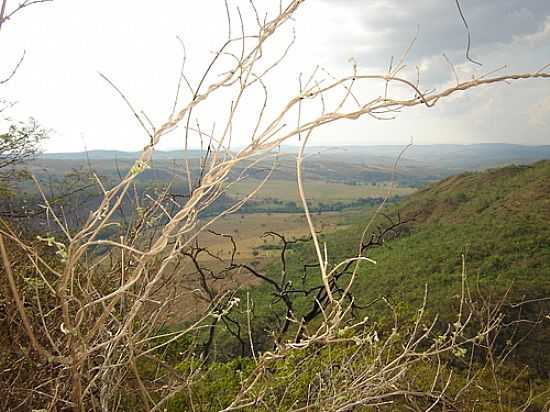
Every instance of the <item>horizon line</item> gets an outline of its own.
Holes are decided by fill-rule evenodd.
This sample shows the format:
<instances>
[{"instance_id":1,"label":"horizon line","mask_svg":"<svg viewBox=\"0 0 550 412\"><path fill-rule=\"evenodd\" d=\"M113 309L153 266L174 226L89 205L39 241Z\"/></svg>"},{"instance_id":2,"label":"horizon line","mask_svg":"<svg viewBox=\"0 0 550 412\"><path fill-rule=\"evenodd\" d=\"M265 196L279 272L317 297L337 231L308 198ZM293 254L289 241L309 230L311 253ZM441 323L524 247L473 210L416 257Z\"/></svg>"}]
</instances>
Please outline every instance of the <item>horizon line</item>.
<instances>
[{"instance_id":1,"label":"horizon line","mask_svg":"<svg viewBox=\"0 0 550 412\"><path fill-rule=\"evenodd\" d=\"M550 146L550 144L526 144L499 142L481 142L477 143L443 143L421 144L412 144L412 147L443 146L466 146L499 145L527 147L545 147ZM105 149L88 149L90 150L70 151L48 151L46 150L37 154L38 157L49 154L71 154L97 152L110 152L133 153L141 153L143 150ZM407 144L346 144L332 145L328 144L326 145L314 145L306 147L306 149L319 148L326 148L331 147L335 148L358 147L391 147L402 148L407 146ZM201 147L184 149L179 148L167 149L154 149L155 151L160 152L189 151L200 151ZM301 145L287 144L279 147L283 147L299 148ZM233 150L238 150L247 146L236 146Z\"/></svg>"}]
</instances>

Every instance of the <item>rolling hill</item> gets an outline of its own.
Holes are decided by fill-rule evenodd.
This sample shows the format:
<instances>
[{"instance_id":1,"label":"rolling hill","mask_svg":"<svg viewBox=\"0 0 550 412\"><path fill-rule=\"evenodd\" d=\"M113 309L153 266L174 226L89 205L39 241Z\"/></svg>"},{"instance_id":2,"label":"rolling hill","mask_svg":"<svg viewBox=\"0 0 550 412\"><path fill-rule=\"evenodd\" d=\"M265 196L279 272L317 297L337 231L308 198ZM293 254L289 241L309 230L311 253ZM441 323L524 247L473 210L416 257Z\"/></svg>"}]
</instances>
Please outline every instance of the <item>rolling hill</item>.
<instances>
[{"instance_id":1,"label":"rolling hill","mask_svg":"<svg viewBox=\"0 0 550 412\"><path fill-rule=\"evenodd\" d=\"M362 313L383 323L393 323L393 315L386 310L388 301L403 319L412 318L422 303L426 284L428 289L428 311L431 316L438 316L442 328L454 321L459 305L463 254L467 281L473 301L496 306L500 301L508 323L523 319L509 334L525 339L518 347L512 358L520 365L529 365L534 374L546 378L550 376L550 360L542 348L547 348L550 341L550 322L547 317L550 310L550 161L541 161L529 166L511 166L479 172L470 172L448 178L416 192L385 211L385 215L395 220L398 213L406 223L387 239L384 246L372 249L368 254L377 264L363 264L353 287L358 306L369 305ZM370 219L372 211L355 220L350 227L323 237L331 254L330 260L333 264L356 253L361 234ZM289 259L289 272L293 273L293 282L300 284L304 264L315 264L315 256L310 246L303 245L295 248ZM295 306L305 314L310 298L298 298ZM375 231L375 227L389 225L385 217L379 216L368 232ZM260 288L256 291L260 300L269 305L263 297L267 289ZM274 277L280 269L276 264L272 269Z\"/></svg>"}]
</instances>

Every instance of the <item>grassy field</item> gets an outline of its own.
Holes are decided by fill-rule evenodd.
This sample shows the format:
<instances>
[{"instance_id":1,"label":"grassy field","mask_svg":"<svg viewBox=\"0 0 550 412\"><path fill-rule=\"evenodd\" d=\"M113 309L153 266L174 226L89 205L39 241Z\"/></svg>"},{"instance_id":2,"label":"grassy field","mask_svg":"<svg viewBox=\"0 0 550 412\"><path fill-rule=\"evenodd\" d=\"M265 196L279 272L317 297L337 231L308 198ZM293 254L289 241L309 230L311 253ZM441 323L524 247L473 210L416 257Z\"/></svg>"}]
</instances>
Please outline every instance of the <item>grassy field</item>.
<instances>
[{"instance_id":1,"label":"grassy field","mask_svg":"<svg viewBox=\"0 0 550 412\"><path fill-rule=\"evenodd\" d=\"M238 248L235 257L235 264L250 264L258 270L265 271L268 266L279 261L280 250L276 246L281 244L279 240L271 236L262 236L268 231L276 232L284 236L287 240L309 237L309 232L305 216L299 213L255 213L251 214L234 214L226 216L209 227L213 232L232 235ZM200 254L199 262L202 267L219 273L229 264L233 250L231 242L227 237L218 236L204 231L199 238L199 245L222 259L222 262L205 253ZM321 214L316 213L312 216L317 230L324 234L331 234L349 228L348 222L361 212L354 210L343 212L325 212ZM211 287L219 292L231 289L254 286L258 284L258 279L245 272L234 271L217 279L210 279ZM193 309L208 305L200 294L193 293L188 295L188 299L181 301L168 312L180 314L165 320L169 323L177 323L188 319L188 313ZM172 287L181 292L200 289L200 278L191 265L187 265L185 276L172 283Z\"/></svg>"},{"instance_id":2,"label":"grassy field","mask_svg":"<svg viewBox=\"0 0 550 412\"><path fill-rule=\"evenodd\" d=\"M412 193L415 189L410 188L398 187L391 190L390 185L374 185L370 184L360 185L352 185L348 184L322 181L306 180L305 185L306 195L313 205L321 203L328 204L338 202L348 202L362 198L385 197L388 193L392 196L397 195L404 195ZM268 202L273 199L285 202L299 202L297 182L289 180L278 180L272 179L267 182L258 193L254 196L254 200ZM255 189L262 181L254 179L247 179L246 181L239 182L232 185L229 193L234 196L243 197Z\"/></svg>"},{"instance_id":3,"label":"grassy field","mask_svg":"<svg viewBox=\"0 0 550 412\"><path fill-rule=\"evenodd\" d=\"M253 214L235 214L227 216L211 226L212 230L218 233L229 234L233 236L238 248L236 256L240 261L266 260L263 258L273 256L273 251L262 249L261 245L278 244L276 238L263 236L265 232L272 231L283 235L289 240L308 236L309 232L305 216L299 213L255 213ZM357 212L351 211L346 213L336 212L329 212L312 215L318 230L326 234L347 228L346 221ZM225 238L208 233L203 233L200 238L201 245L207 247L212 251L228 259L231 253L232 247L230 240Z\"/></svg>"}]
</instances>

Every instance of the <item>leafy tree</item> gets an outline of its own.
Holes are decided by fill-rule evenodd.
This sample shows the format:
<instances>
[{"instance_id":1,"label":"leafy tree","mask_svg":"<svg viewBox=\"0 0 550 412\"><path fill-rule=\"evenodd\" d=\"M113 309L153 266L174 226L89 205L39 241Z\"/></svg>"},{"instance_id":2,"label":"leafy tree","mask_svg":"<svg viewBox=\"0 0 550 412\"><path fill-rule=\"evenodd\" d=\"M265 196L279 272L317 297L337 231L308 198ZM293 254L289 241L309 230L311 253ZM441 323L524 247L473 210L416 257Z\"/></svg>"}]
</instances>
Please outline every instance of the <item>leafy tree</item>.
<instances>
[{"instance_id":1,"label":"leafy tree","mask_svg":"<svg viewBox=\"0 0 550 412\"><path fill-rule=\"evenodd\" d=\"M47 138L47 131L38 125L32 117L26 122L14 122L8 118L2 119L10 125L7 131L0 131L0 193L5 191L8 183L15 178L22 177L22 169L17 170L12 167L34 156L39 151L39 147L40 142ZM32 5L49 2L53 0L25 0L21 2L13 8L8 8L8 0L2 0L0 7L0 31L4 24L13 18L15 14ZM0 86L10 81L16 73L23 62L26 53L24 50L22 55L7 75L0 78ZM0 99L0 103L3 107L0 108L0 114L14 105L5 99Z\"/></svg>"},{"instance_id":2,"label":"leafy tree","mask_svg":"<svg viewBox=\"0 0 550 412\"><path fill-rule=\"evenodd\" d=\"M38 124L35 119L31 118L26 122L18 122L9 126L8 130L0 135L0 182L4 183L20 175L19 171L13 167L18 165L36 155L40 150L40 143L48 137L47 131Z\"/></svg>"}]
</instances>

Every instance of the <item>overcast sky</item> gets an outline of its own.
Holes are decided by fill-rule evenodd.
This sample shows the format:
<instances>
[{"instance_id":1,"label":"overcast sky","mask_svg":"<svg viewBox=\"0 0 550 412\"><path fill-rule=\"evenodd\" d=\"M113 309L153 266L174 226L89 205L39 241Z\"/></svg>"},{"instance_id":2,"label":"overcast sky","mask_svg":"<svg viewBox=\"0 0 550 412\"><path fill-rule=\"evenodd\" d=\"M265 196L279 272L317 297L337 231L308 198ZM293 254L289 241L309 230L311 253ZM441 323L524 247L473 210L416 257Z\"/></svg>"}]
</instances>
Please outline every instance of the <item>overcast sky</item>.
<instances>
[{"instance_id":1,"label":"overcast sky","mask_svg":"<svg viewBox=\"0 0 550 412\"><path fill-rule=\"evenodd\" d=\"M121 99L97 73L103 72L122 89L137 109L145 111L155 124L161 123L171 112L183 53L175 36L184 39L187 51L187 75L195 85L211 54L225 39L227 29L223 0L55 0L26 10L4 25L0 34L0 78L8 74L22 52L26 50L26 59L14 78L0 87L0 98L19 102L8 114L20 120L32 115L45 127L52 129L52 136L45 147L47 151L77 151L87 149L137 150L145 145L147 138ZM406 63L409 68L420 67L423 88L441 88L454 83L454 76L442 53L454 64L462 80L508 65L502 72L535 71L550 62L550 0L462 0L462 7L471 29L472 41L471 56L484 65L479 67L465 60L466 34L454 0L307 0L288 27L269 46L273 57L284 50L295 28L297 41L275 75L270 77L270 111L294 95L298 87L298 74L311 72L317 64L335 76L350 74L350 58L355 59L361 72L384 72L392 56L399 57L418 32L417 39ZM550 80L534 80L488 87L459 95L432 109L419 108L400 114L396 121L382 122L369 118L338 123L318 131L313 144L406 144L412 136L416 144L498 142L529 144L550 144ZM219 102L201 113L201 126L209 130L218 113L230 104L221 97ZM245 20L253 27L248 0L231 0L229 5L241 7ZM251 103L239 113L241 125L254 118L257 107ZM256 1L261 13L276 10L280 0ZM181 135L175 134L163 142L162 148L181 148ZM234 139L237 145L246 144L246 132ZM358 92L379 93L378 89L362 86ZM8 0L8 8L16 4L16 0Z\"/></svg>"}]
</instances>

